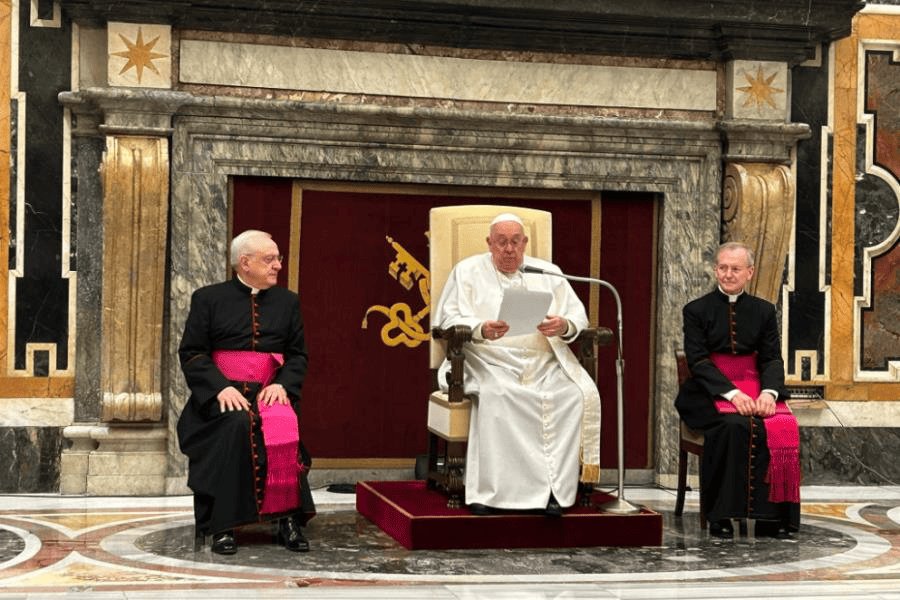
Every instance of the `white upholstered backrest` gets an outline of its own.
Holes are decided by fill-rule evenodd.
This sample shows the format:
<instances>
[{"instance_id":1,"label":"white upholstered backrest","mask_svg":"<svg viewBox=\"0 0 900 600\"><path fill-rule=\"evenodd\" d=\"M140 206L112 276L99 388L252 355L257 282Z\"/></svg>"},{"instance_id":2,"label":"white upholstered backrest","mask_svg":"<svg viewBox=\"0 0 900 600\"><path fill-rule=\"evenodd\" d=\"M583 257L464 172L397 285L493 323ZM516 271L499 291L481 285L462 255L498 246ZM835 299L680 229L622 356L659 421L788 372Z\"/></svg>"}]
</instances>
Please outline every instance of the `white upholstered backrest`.
<instances>
[{"instance_id":1,"label":"white upholstered backrest","mask_svg":"<svg viewBox=\"0 0 900 600\"><path fill-rule=\"evenodd\" d=\"M523 222L525 233L529 239L525 254L546 260L552 260L552 214L547 211L499 205L461 205L432 208L429 215L430 247L429 267L430 277L431 311L432 316L451 270L458 261L469 256L489 251L486 240L489 234L490 222L499 214L507 212L517 215ZM437 368L445 356L442 345L431 340L431 367Z\"/></svg>"}]
</instances>

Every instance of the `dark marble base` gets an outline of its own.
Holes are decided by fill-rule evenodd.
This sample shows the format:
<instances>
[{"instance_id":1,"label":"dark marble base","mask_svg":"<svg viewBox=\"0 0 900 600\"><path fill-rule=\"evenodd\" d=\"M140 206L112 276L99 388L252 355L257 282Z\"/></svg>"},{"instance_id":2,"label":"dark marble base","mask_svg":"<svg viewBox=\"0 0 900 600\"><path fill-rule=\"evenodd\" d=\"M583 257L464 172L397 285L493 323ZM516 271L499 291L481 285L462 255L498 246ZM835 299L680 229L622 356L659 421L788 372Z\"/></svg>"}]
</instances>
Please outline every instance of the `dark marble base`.
<instances>
[{"instance_id":1,"label":"dark marble base","mask_svg":"<svg viewBox=\"0 0 900 600\"><path fill-rule=\"evenodd\" d=\"M63 438L61 428L55 427L11 427L0 429L0 456L7 457L0 465L0 493L20 493L59 492L60 458L63 447Z\"/></svg>"},{"instance_id":2,"label":"dark marble base","mask_svg":"<svg viewBox=\"0 0 900 600\"><path fill-rule=\"evenodd\" d=\"M801 465L804 485L900 485L900 463L897 459L900 454L900 428L880 428L800 427Z\"/></svg>"}]
</instances>

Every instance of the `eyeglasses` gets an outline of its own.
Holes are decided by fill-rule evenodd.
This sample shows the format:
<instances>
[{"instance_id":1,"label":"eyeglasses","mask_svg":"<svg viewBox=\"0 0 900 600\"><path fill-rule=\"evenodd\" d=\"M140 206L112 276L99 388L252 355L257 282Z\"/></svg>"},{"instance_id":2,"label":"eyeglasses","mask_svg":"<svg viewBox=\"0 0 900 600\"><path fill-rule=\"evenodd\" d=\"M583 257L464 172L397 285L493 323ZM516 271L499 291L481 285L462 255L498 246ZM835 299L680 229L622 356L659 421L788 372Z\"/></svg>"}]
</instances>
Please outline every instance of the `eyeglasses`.
<instances>
[{"instance_id":1,"label":"eyeglasses","mask_svg":"<svg viewBox=\"0 0 900 600\"><path fill-rule=\"evenodd\" d=\"M514 249L517 249L525 244L527 240L524 238L515 237L511 239L502 238L494 239L490 242L496 247L505 249L506 247L510 247Z\"/></svg>"},{"instance_id":2,"label":"eyeglasses","mask_svg":"<svg viewBox=\"0 0 900 600\"><path fill-rule=\"evenodd\" d=\"M275 261L282 263L283 259L283 255L279 254L278 255L254 256L254 258L258 258L262 262L267 265L271 265Z\"/></svg>"},{"instance_id":3,"label":"eyeglasses","mask_svg":"<svg viewBox=\"0 0 900 600\"><path fill-rule=\"evenodd\" d=\"M749 267L736 266L720 265L716 265L716 271L724 275L729 273L737 275L744 271L749 269Z\"/></svg>"}]
</instances>

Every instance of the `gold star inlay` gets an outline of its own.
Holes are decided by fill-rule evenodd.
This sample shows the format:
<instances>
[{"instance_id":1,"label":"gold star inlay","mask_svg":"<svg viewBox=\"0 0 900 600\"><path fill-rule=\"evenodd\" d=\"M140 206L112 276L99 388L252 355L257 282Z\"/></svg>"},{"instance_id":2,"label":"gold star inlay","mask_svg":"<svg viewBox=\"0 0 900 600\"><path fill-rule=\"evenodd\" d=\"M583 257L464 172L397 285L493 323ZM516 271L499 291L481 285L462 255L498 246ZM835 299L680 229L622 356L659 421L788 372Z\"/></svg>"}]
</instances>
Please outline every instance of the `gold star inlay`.
<instances>
[{"instance_id":1,"label":"gold star inlay","mask_svg":"<svg viewBox=\"0 0 900 600\"><path fill-rule=\"evenodd\" d=\"M113 52L112 55L122 57L128 60L119 73L120 76L132 68L136 68L138 83L142 80L143 68L149 69L158 75L161 75L159 71L153 63L153 60L167 57L168 55L151 51L158 41L160 36L154 38L146 43L144 42L141 28L139 28L136 41L131 41L121 34L119 36L123 43L127 46L128 50L117 52Z\"/></svg>"},{"instance_id":2,"label":"gold star inlay","mask_svg":"<svg viewBox=\"0 0 900 600\"><path fill-rule=\"evenodd\" d=\"M774 87L771 85L778 73L774 73L770 76L766 76L761 65L759 65L755 77L745 72L744 75L750 85L735 88L743 92L748 95L743 105L744 107L754 104L759 109L764 103L767 104L772 108L777 108L773 98L773 94L783 92L783 89Z\"/></svg>"}]
</instances>

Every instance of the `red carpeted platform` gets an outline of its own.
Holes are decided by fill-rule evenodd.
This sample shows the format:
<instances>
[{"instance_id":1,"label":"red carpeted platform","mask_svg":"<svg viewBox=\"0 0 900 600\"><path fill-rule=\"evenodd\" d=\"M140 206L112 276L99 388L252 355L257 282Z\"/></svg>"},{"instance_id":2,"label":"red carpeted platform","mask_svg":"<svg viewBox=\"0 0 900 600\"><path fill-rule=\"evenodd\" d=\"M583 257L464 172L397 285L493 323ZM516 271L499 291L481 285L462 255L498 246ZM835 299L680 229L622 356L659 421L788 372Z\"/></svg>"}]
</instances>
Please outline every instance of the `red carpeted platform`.
<instances>
[{"instance_id":1,"label":"red carpeted platform","mask_svg":"<svg viewBox=\"0 0 900 600\"><path fill-rule=\"evenodd\" d=\"M371 481L358 483L356 489L356 507L359 512L408 549L523 548L611 546L657 546L662 544L662 515L646 509L632 515L618 515L599 512L595 507L613 498L600 492L592 494L592 507L573 506L561 518L548 518L540 512L505 511L486 516L474 516L465 508L447 509L447 496L427 488L424 481Z\"/></svg>"}]
</instances>

